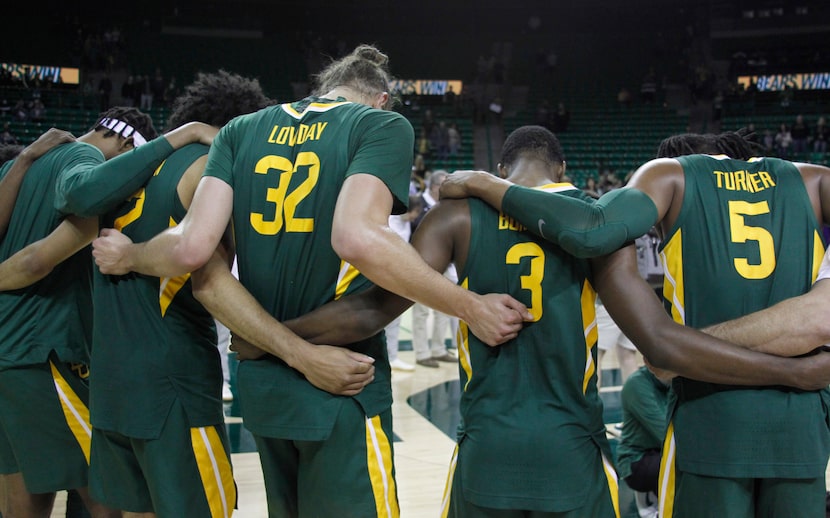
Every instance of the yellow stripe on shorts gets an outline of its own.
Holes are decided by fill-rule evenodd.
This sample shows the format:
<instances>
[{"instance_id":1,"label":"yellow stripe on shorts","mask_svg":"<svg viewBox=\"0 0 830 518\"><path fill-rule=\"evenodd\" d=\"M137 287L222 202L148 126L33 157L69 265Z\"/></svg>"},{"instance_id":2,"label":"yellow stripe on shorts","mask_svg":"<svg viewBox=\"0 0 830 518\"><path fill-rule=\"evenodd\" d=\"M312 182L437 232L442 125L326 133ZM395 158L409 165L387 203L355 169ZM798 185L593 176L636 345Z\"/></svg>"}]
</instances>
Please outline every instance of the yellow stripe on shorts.
<instances>
[{"instance_id":1,"label":"yellow stripe on shorts","mask_svg":"<svg viewBox=\"0 0 830 518\"><path fill-rule=\"evenodd\" d=\"M400 514L392 468L392 449L388 438L384 432L381 425L380 416L366 417L366 432L367 462L371 485L376 505L377 518L398 518Z\"/></svg>"},{"instance_id":2,"label":"yellow stripe on shorts","mask_svg":"<svg viewBox=\"0 0 830 518\"><path fill-rule=\"evenodd\" d=\"M618 476L613 466L604 455L601 455L603 467L607 480L613 507L616 517L620 518L619 493Z\"/></svg>"},{"instance_id":3,"label":"yellow stripe on shorts","mask_svg":"<svg viewBox=\"0 0 830 518\"><path fill-rule=\"evenodd\" d=\"M439 513L440 518L447 518L449 513L451 494L457 462L458 452L458 444L456 444L451 458L449 470L441 504L440 515Z\"/></svg>"},{"instance_id":4,"label":"yellow stripe on shorts","mask_svg":"<svg viewBox=\"0 0 830 518\"><path fill-rule=\"evenodd\" d=\"M91 434L91 428L89 412L87 407L58 370L54 363L50 361L50 366L55 386L67 424L76 440L81 448L88 465L90 460Z\"/></svg>"},{"instance_id":5,"label":"yellow stripe on shorts","mask_svg":"<svg viewBox=\"0 0 830 518\"><path fill-rule=\"evenodd\" d=\"M676 448L673 427L673 422L670 421L667 429L666 436L663 447L658 482L658 496L659 516L662 518L671 518L673 515L673 508L676 474Z\"/></svg>"},{"instance_id":6,"label":"yellow stripe on shorts","mask_svg":"<svg viewBox=\"0 0 830 518\"><path fill-rule=\"evenodd\" d=\"M212 518L230 518L236 502L236 489L229 459L222 442L215 428L207 427L191 428L191 439L193 450Z\"/></svg>"},{"instance_id":7,"label":"yellow stripe on shorts","mask_svg":"<svg viewBox=\"0 0 830 518\"><path fill-rule=\"evenodd\" d=\"M465 321L459 320L457 339L460 366L466 374L467 380L462 390L466 391L467 387L471 381L473 376L472 367L472 363L469 345L469 326ZM469 279L466 277L460 285L465 289L468 289Z\"/></svg>"}]
</instances>

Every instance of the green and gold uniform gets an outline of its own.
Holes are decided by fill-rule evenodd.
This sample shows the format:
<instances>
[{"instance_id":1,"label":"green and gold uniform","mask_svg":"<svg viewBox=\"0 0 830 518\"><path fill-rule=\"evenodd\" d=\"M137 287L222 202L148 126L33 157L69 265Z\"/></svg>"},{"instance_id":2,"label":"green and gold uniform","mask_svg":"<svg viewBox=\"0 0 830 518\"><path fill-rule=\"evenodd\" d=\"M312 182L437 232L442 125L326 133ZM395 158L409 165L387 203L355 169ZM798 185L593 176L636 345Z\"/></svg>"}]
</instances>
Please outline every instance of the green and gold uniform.
<instances>
[{"instance_id":1,"label":"green and gold uniform","mask_svg":"<svg viewBox=\"0 0 830 518\"><path fill-rule=\"evenodd\" d=\"M460 285L478 293L500 292L509 294L526 304L536 320L526 325L517 338L497 347L489 347L473 335L462 321L460 329L460 382L463 390L460 406L462 424L449 485L453 489L444 516L526 516L521 512L534 511L565 516L619 516L616 475L611 463L602 415L603 409L596 385L596 342L595 293L591 285L589 261L575 258L555 245L532 235L520 224L475 199L470 199L471 237L467 262L460 270ZM542 189L588 200L582 192L569 184L552 184Z\"/></svg>"},{"instance_id":2,"label":"green and gold uniform","mask_svg":"<svg viewBox=\"0 0 830 518\"><path fill-rule=\"evenodd\" d=\"M656 488L660 454L667 424L667 409L669 385L659 380L647 367L643 366L629 376L621 391L621 402L623 418L622 430L617 452L617 465L619 477L625 480L633 474L632 466L636 466L646 457L646 463L655 470L648 472L654 475L649 480L652 492L657 493ZM638 472L637 481L642 483L644 477ZM634 490L645 491L641 487Z\"/></svg>"},{"instance_id":3,"label":"green and gold uniform","mask_svg":"<svg viewBox=\"0 0 830 518\"><path fill-rule=\"evenodd\" d=\"M402 212L407 202L414 137L412 127L401 115L338 99L308 98L298 102L274 106L233 120L220 131L211 148L205 175L219 178L233 187L233 221L240 281L275 318L282 321L305 314L345 293L357 272L339 259L331 246L332 216L342 184L349 175L365 173L378 177L387 185L395 201L395 212ZM348 346L375 359L375 380L355 397L338 397L313 387L302 374L275 358L240 363L238 374L241 406L245 424L256 436L263 466L271 516L300 515L317 516L392 516L398 513L391 457L391 398L390 371L382 334ZM325 465L341 454L349 463ZM325 477L333 465L338 465L338 474ZM342 431L338 420L352 419Z\"/></svg>"},{"instance_id":4,"label":"green and gold uniform","mask_svg":"<svg viewBox=\"0 0 830 518\"><path fill-rule=\"evenodd\" d=\"M193 296L189 273L177 278L161 278L133 273L121 276L103 275L95 268L93 292L94 316L91 388L91 417L94 428L90 488L98 500L115 508L139 512L154 512L161 516L200 516L229 517L236 501L221 398L222 374L213 318ZM209 150L207 146L192 143L175 152L159 166L151 179L128 200L101 220L104 227L118 229L135 242L145 241L181 221L186 212L176 189L185 171Z\"/></svg>"},{"instance_id":5,"label":"green and gold uniform","mask_svg":"<svg viewBox=\"0 0 830 518\"><path fill-rule=\"evenodd\" d=\"M34 494L86 486L91 434L89 420L87 379L92 321L91 281L91 257L88 247L61 263L46 277L26 288L0 294L0 451L0 473L22 473L28 490ZM67 214L89 215L88 210L112 208L113 204L93 186L101 178L112 178L111 191L122 200L140 184L142 174L152 170L172 148L165 139L158 139L107 163L99 148L83 142L64 144L48 152L34 163L22 183L6 236L0 244L0 261L5 260L21 249L51 233ZM79 197L66 197L61 186L73 185ZM0 172L4 176L12 165L6 164ZM133 173L119 174L122 167Z\"/></svg>"},{"instance_id":6,"label":"green and gold uniform","mask_svg":"<svg viewBox=\"0 0 830 518\"><path fill-rule=\"evenodd\" d=\"M665 269L664 298L675 321L697 328L739 317L808 291L817 274L824 250L820 229L799 172L790 162L769 158L740 161L721 156L694 155L677 159L684 168L685 191L681 212L660 247ZM675 397L661 471L661 517L683 512L696 516L753 516L767 511L776 516L812 515L824 509L824 480L830 447L826 405L827 391L806 392L780 387L744 387L716 385L676 377L673 386ZM743 484L740 489L715 493L719 479L724 480L720 487ZM786 481L794 478L802 488L794 490Z\"/></svg>"}]
</instances>

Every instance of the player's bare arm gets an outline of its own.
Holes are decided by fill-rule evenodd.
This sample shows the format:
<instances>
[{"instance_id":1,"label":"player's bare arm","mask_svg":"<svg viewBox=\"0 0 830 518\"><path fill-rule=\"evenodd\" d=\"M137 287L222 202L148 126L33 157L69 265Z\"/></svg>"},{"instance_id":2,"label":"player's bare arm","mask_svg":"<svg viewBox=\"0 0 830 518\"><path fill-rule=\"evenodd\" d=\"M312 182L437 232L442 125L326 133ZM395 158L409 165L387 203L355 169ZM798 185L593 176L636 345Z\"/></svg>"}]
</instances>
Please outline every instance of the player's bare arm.
<instances>
[{"instance_id":1,"label":"player's bare arm","mask_svg":"<svg viewBox=\"0 0 830 518\"><path fill-rule=\"evenodd\" d=\"M400 239L388 226L388 218L392 205L391 193L382 181L368 174L357 174L347 178L340 193L335 211L332 235L332 246L341 258L349 262L375 283L406 298L420 302L442 312L465 320L477 336L486 342L495 345L511 339L520 329L525 318L530 318L524 305L504 294L486 298L463 289L449 281L423 261L414 249Z\"/></svg>"},{"instance_id":2,"label":"player's bare arm","mask_svg":"<svg viewBox=\"0 0 830 518\"><path fill-rule=\"evenodd\" d=\"M211 258L205 266L194 272L192 278L194 295L212 315L228 327L238 337L268 353L275 355L300 372L316 387L334 394L345 395L355 395L374 379L374 358L344 348L321 345L314 345L303 339L271 316L230 272L227 259L217 252Z\"/></svg>"},{"instance_id":3,"label":"player's bare arm","mask_svg":"<svg viewBox=\"0 0 830 518\"><path fill-rule=\"evenodd\" d=\"M69 216L47 236L31 244L20 250L0 264L0 291L14 290L26 287L44 278L59 264L91 243L95 237L98 229L98 218L81 218L74 216Z\"/></svg>"},{"instance_id":4,"label":"player's bare arm","mask_svg":"<svg viewBox=\"0 0 830 518\"><path fill-rule=\"evenodd\" d=\"M738 385L783 385L809 390L825 387L830 383L830 353L822 352L808 358L785 358L749 350L674 322L669 317L651 288L640 276L637 270L634 248L629 246L605 257L594 259L592 263L594 270L594 284L613 319L655 367L671 371L688 378L714 383Z\"/></svg>"}]
</instances>

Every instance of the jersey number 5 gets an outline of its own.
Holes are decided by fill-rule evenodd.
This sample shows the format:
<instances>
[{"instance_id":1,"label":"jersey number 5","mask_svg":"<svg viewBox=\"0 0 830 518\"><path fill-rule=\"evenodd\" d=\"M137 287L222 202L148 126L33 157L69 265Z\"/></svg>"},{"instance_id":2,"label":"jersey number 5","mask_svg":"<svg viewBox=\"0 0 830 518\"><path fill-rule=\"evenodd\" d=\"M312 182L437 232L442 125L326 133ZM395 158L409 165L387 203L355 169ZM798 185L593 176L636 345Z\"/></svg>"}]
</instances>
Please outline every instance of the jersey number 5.
<instances>
[{"instance_id":1,"label":"jersey number 5","mask_svg":"<svg viewBox=\"0 0 830 518\"><path fill-rule=\"evenodd\" d=\"M763 279L771 275L776 266L776 261L773 237L769 231L763 228L746 225L745 216L752 216L770 213L768 202L766 201L752 203L743 201L728 201L730 223L731 241L735 243L745 243L750 240L758 243L760 262L752 265L746 258L738 257L733 259L734 267L741 276L748 279Z\"/></svg>"},{"instance_id":2,"label":"jersey number 5","mask_svg":"<svg viewBox=\"0 0 830 518\"><path fill-rule=\"evenodd\" d=\"M295 218L295 211L300 202L309 195L317 183L320 171L320 161L315 152L300 152L293 163L287 158L274 155L265 156L257 162L254 173L266 175L273 170L280 172L279 181L277 188L268 188L266 194L267 201L274 204L274 212L266 218L266 214L251 212L250 217L250 223L257 232L264 235L276 235L285 227L285 232L312 232L314 228L314 218ZM308 167L308 177L290 193L288 189L292 177L300 167Z\"/></svg>"}]
</instances>

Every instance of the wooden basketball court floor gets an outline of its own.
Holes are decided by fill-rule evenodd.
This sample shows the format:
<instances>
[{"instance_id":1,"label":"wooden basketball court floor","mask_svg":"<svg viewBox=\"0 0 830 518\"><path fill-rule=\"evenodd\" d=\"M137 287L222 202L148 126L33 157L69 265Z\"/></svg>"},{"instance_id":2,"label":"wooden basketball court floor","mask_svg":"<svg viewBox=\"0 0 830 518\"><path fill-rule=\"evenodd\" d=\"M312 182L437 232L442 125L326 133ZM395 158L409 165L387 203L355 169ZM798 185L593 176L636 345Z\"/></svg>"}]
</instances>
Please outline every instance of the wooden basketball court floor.
<instances>
[{"instance_id":1,"label":"wooden basketball court floor","mask_svg":"<svg viewBox=\"0 0 830 518\"><path fill-rule=\"evenodd\" d=\"M393 371L393 421L395 462L401 518L438 518L451 455L454 447L454 432L458 423L459 384L458 365L450 363L441 363L439 368L416 367L414 372ZM238 507L233 516L237 518L267 518L267 508L260 464L251 436L245 429L239 416L237 401L225 404L226 422L231 443L234 474L238 489ZM600 390L605 407L606 424L621 421L619 373L614 352L610 351L602 361L603 386ZM400 359L415 365L414 353L411 349L410 315L407 311L401 324L401 344ZM623 518L637 516L629 489L621 487L620 501ZM59 494L51 518L64 518L65 494ZM610 435L613 450L615 439Z\"/></svg>"}]
</instances>

